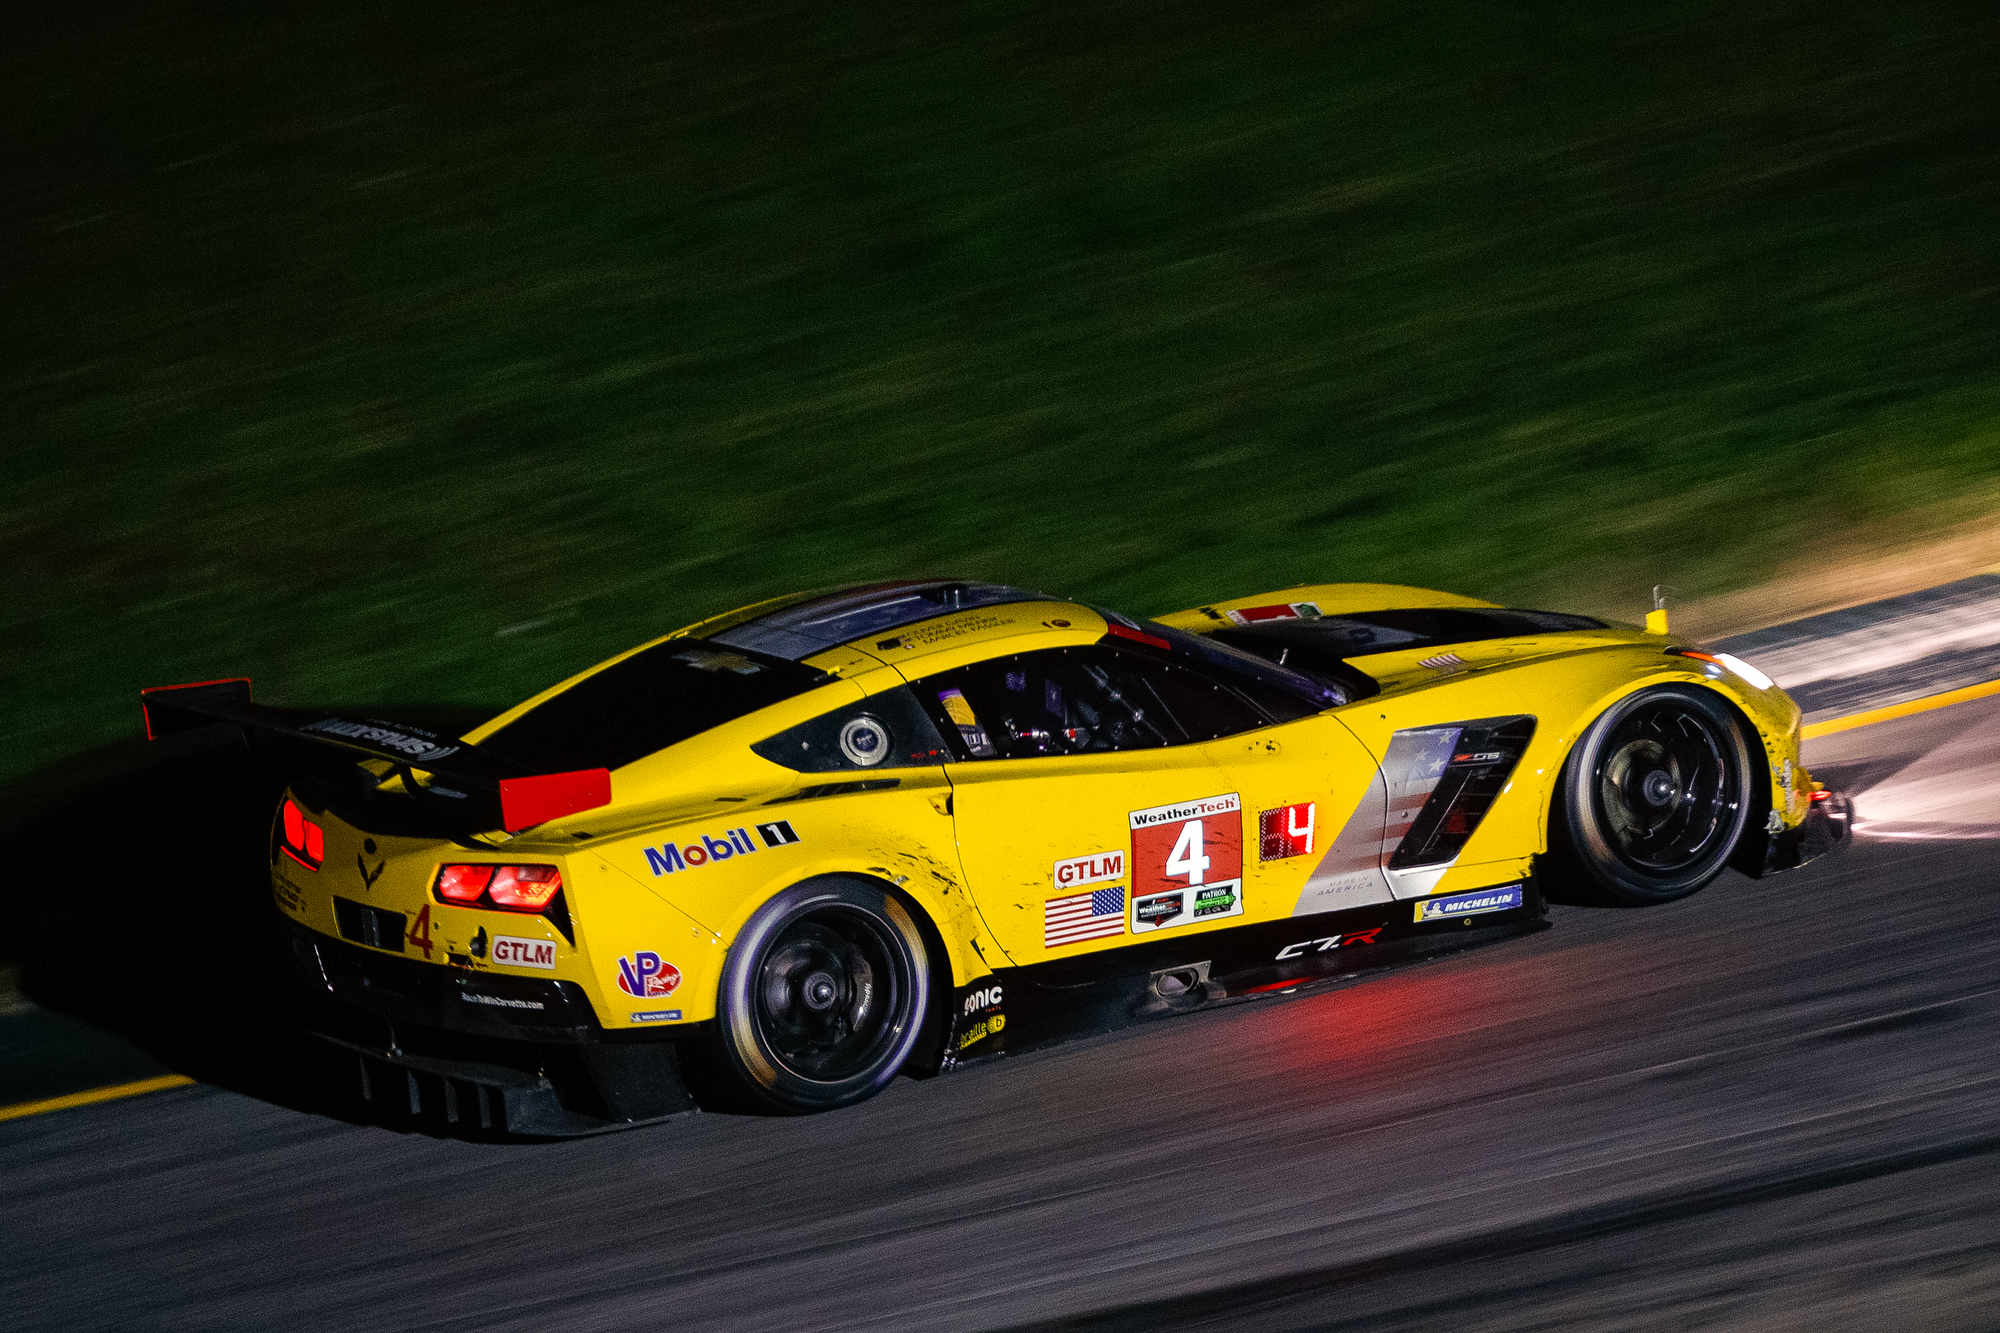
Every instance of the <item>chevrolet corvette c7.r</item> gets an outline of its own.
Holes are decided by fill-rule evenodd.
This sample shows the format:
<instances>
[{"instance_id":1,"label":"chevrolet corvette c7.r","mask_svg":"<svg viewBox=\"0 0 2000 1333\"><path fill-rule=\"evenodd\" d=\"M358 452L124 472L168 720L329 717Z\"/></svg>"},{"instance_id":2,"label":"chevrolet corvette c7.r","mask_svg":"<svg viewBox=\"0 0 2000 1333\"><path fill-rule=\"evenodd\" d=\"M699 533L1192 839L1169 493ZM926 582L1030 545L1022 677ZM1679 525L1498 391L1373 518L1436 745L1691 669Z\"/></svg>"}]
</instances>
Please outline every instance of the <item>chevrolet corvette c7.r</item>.
<instances>
[{"instance_id":1,"label":"chevrolet corvette c7.r","mask_svg":"<svg viewBox=\"0 0 2000 1333\"><path fill-rule=\"evenodd\" d=\"M1751 665L1637 628L1386 584L1304 586L1141 620L1010 586L920 580L782 598L700 622L581 672L464 734L252 703L242 680L147 691L149 734L224 724L279 750L290 777L270 829L271 890L324 1035L352 1056L371 1099L479 1126L552 1134L652 1118L690 1105L689 1080L782 1112L824 1109L862 1100L902 1072L925 1074L1145 1018L1278 992L1541 925L1549 890L1637 906L1692 894L1732 865L1754 876L1800 863L1845 835L1847 807L1800 766L1798 708Z\"/></svg>"}]
</instances>

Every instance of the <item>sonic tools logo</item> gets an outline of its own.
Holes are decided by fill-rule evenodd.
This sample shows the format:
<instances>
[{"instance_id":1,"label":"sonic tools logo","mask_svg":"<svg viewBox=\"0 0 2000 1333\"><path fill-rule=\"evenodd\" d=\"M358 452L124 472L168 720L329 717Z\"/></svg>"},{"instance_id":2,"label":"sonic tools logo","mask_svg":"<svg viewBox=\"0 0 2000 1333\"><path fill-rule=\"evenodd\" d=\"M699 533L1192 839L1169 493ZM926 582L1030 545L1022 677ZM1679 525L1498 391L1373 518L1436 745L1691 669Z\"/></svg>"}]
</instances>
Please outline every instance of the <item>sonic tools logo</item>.
<instances>
[{"instance_id":1,"label":"sonic tools logo","mask_svg":"<svg viewBox=\"0 0 2000 1333\"><path fill-rule=\"evenodd\" d=\"M439 738L410 729L393 728L374 723L341 719L323 719L306 724L301 730L349 740L402 755L415 762L436 761L458 752L461 746L442 742Z\"/></svg>"},{"instance_id":2,"label":"sonic tools logo","mask_svg":"<svg viewBox=\"0 0 2000 1333\"><path fill-rule=\"evenodd\" d=\"M653 951L643 951L618 959L618 988L629 996L647 998L663 998L671 995L681 982L682 976L680 970Z\"/></svg>"},{"instance_id":3,"label":"sonic tools logo","mask_svg":"<svg viewBox=\"0 0 2000 1333\"><path fill-rule=\"evenodd\" d=\"M678 846L669 843L656 848L644 848L648 864L654 876L658 877L756 852L759 848L745 828L739 827L727 831L721 839L704 833L697 841ZM797 843L801 839L787 820L754 825L763 848L774 848Z\"/></svg>"}]
</instances>

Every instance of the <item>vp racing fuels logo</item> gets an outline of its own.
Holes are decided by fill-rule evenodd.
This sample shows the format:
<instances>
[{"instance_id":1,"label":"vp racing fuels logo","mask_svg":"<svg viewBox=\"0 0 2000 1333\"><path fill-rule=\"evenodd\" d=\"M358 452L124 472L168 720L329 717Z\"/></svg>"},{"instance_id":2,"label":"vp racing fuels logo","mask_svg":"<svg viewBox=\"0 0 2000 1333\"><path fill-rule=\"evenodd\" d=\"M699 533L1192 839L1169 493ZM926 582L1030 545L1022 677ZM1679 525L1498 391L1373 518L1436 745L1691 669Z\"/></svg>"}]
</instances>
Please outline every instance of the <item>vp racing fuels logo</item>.
<instances>
[{"instance_id":1,"label":"vp racing fuels logo","mask_svg":"<svg viewBox=\"0 0 2000 1333\"><path fill-rule=\"evenodd\" d=\"M681 846L669 843L656 848L650 847L643 849L652 874L657 877L730 859L735 856L752 854L760 849L745 827L729 829L721 839L704 833L697 841ZM788 821L781 820L754 825L763 848L774 848L798 843L801 839Z\"/></svg>"},{"instance_id":2,"label":"vp racing fuels logo","mask_svg":"<svg viewBox=\"0 0 2000 1333\"><path fill-rule=\"evenodd\" d=\"M641 951L618 959L618 983L619 990L630 996L642 998L663 998L672 994L681 982L682 975L679 969L653 951Z\"/></svg>"}]
</instances>

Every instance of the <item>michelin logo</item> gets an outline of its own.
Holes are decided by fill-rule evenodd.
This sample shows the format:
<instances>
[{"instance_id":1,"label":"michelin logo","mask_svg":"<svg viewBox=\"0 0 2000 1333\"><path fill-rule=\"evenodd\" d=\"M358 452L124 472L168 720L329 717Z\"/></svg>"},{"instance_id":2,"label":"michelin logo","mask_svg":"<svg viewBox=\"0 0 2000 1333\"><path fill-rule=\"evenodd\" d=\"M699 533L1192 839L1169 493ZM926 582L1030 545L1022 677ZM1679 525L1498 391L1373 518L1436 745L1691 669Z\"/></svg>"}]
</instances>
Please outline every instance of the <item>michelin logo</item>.
<instances>
[{"instance_id":1,"label":"michelin logo","mask_svg":"<svg viewBox=\"0 0 2000 1333\"><path fill-rule=\"evenodd\" d=\"M1520 907L1524 901L1523 886L1517 884L1424 900L1416 903L1414 920L1419 923L1508 910Z\"/></svg>"}]
</instances>

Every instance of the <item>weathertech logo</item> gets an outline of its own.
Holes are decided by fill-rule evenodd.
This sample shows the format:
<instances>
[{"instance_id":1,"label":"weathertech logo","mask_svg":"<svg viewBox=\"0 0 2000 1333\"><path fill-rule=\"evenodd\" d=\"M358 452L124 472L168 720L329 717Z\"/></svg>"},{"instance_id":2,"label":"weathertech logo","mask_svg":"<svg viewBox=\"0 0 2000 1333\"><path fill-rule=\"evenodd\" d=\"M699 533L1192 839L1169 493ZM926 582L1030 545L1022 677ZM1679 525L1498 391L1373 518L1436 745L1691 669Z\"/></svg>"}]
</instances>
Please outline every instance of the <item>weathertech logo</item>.
<instances>
[{"instance_id":1,"label":"weathertech logo","mask_svg":"<svg viewBox=\"0 0 2000 1333\"><path fill-rule=\"evenodd\" d=\"M1187 821L1203 817L1236 812L1240 809L1240 800L1236 792L1198 800L1129 812L1130 828L1136 830L1163 824Z\"/></svg>"},{"instance_id":2,"label":"weathertech logo","mask_svg":"<svg viewBox=\"0 0 2000 1333\"><path fill-rule=\"evenodd\" d=\"M727 831L721 839L704 833L698 840L685 845L665 844L657 848L650 847L643 849L649 866L655 878L731 859L735 856L752 854L760 849L746 828L738 827ZM753 826L763 848L774 848L798 843L801 839L788 821L780 820Z\"/></svg>"}]
</instances>

